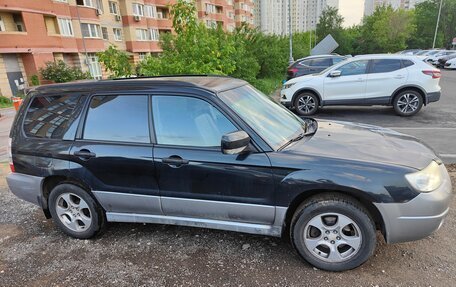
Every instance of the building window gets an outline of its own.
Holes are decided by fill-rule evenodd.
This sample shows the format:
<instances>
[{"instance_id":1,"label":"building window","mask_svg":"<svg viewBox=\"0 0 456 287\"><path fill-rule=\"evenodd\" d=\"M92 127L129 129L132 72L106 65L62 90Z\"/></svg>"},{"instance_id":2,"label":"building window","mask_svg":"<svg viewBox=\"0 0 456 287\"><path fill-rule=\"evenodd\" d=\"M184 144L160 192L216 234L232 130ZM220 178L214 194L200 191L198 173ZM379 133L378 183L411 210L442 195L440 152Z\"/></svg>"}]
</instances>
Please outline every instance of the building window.
<instances>
[{"instance_id":1,"label":"building window","mask_svg":"<svg viewBox=\"0 0 456 287\"><path fill-rule=\"evenodd\" d=\"M6 31L4 23L1 17L0 18L0 31Z\"/></svg>"},{"instance_id":2,"label":"building window","mask_svg":"<svg viewBox=\"0 0 456 287\"><path fill-rule=\"evenodd\" d=\"M60 31L60 34L63 36L67 36L71 37L74 36L72 22L70 19L64 19L58 18L58 22Z\"/></svg>"},{"instance_id":3,"label":"building window","mask_svg":"<svg viewBox=\"0 0 456 287\"><path fill-rule=\"evenodd\" d=\"M68 0L53 0L57 2L68 3Z\"/></svg>"},{"instance_id":4,"label":"building window","mask_svg":"<svg viewBox=\"0 0 456 287\"><path fill-rule=\"evenodd\" d=\"M136 16L144 16L144 5L138 3L134 3L132 4L133 10L133 15Z\"/></svg>"},{"instance_id":5,"label":"building window","mask_svg":"<svg viewBox=\"0 0 456 287\"><path fill-rule=\"evenodd\" d=\"M145 11L144 12L146 17L151 18L157 18L157 10L156 6L152 5L145 5L144 8Z\"/></svg>"},{"instance_id":6,"label":"building window","mask_svg":"<svg viewBox=\"0 0 456 287\"><path fill-rule=\"evenodd\" d=\"M95 24L83 23L81 25L82 36L85 38L100 38L100 26Z\"/></svg>"},{"instance_id":7,"label":"building window","mask_svg":"<svg viewBox=\"0 0 456 287\"><path fill-rule=\"evenodd\" d=\"M102 38L105 40L109 40L108 30L107 27L101 27L102 34Z\"/></svg>"},{"instance_id":8,"label":"building window","mask_svg":"<svg viewBox=\"0 0 456 287\"><path fill-rule=\"evenodd\" d=\"M98 61L98 57L93 53L89 53L88 56L87 63L89 67L89 71L91 75L94 79L101 79L102 77L102 72L100 63Z\"/></svg>"},{"instance_id":9,"label":"building window","mask_svg":"<svg viewBox=\"0 0 456 287\"><path fill-rule=\"evenodd\" d=\"M214 20L206 20L206 26L209 28L216 28L217 26L217 22Z\"/></svg>"},{"instance_id":10,"label":"building window","mask_svg":"<svg viewBox=\"0 0 456 287\"><path fill-rule=\"evenodd\" d=\"M111 14L117 15L119 14L118 10L118 6L117 2L111 1L109 1L109 10Z\"/></svg>"},{"instance_id":11,"label":"building window","mask_svg":"<svg viewBox=\"0 0 456 287\"><path fill-rule=\"evenodd\" d=\"M136 39L139 41L147 41L151 39L150 36L150 34L147 29L136 29Z\"/></svg>"},{"instance_id":12,"label":"building window","mask_svg":"<svg viewBox=\"0 0 456 287\"><path fill-rule=\"evenodd\" d=\"M148 55L148 53L146 52L139 52L138 55L140 61L142 61L146 59Z\"/></svg>"},{"instance_id":13,"label":"building window","mask_svg":"<svg viewBox=\"0 0 456 287\"><path fill-rule=\"evenodd\" d=\"M149 28L150 36L151 40L154 41L159 41L159 33L158 29L154 28Z\"/></svg>"},{"instance_id":14,"label":"building window","mask_svg":"<svg viewBox=\"0 0 456 287\"><path fill-rule=\"evenodd\" d=\"M122 41L123 37L122 36L122 29L118 28L113 28L114 38L117 41Z\"/></svg>"},{"instance_id":15,"label":"building window","mask_svg":"<svg viewBox=\"0 0 456 287\"><path fill-rule=\"evenodd\" d=\"M96 8L96 1L94 0L76 0L76 4L80 6L84 6Z\"/></svg>"},{"instance_id":16,"label":"building window","mask_svg":"<svg viewBox=\"0 0 456 287\"><path fill-rule=\"evenodd\" d=\"M216 12L216 6L211 4L206 4L206 13L209 14L215 14Z\"/></svg>"}]
</instances>

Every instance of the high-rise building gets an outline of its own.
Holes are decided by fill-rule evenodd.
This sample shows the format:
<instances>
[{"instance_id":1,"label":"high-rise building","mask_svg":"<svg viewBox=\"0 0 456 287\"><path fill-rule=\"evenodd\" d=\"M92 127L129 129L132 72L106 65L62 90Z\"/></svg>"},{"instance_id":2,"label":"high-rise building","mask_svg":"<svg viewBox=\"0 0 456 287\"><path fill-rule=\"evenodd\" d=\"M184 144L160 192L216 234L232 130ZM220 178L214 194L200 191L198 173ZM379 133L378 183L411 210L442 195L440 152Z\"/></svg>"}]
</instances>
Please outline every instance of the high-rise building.
<instances>
[{"instance_id":1,"label":"high-rise building","mask_svg":"<svg viewBox=\"0 0 456 287\"><path fill-rule=\"evenodd\" d=\"M424 0L365 0L364 13L365 17L371 15L375 11L376 7L384 5L391 5L393 9L412 9L416 6L415 5L421 2L426 1Z\"/></svg>"},{"instance_id":2,"label":"high-rise building","mask_svg":"<svg viewBox=\"0 0 456 287\"><path fill-rule=\"evenodd\" d=\"M111 45L128 52L132 62L137 62L145 58L148 54L161 52L159 41L161 34L173 32L169 3L174 4L176 0L35 0L0 0L0 95L10 97L26 86L33 75L39 75L39 69L45 66L45 62L61 60L68 64L90 72L93 78L100 78L107 75L98 61L96 53L104 50ZM244 22L253 26L253 0L189 0L195 2L200 20L210 27L221 26L228 32Z\"/></svg>"},{"instance_id":3,"label":"high-rise building","mask_svg":"<svg viewBox=\"0 0 456 287\"><path fill-rule=\"evenodd\" d=\"M291 12L291 28L293 32L303 32L315 29L319 18L326 7L330 6L338 8L339 0L259 0L255 3L257 8L256 15L256 25L262 31L266 33L284 35L289 33L289 11ZM291 4L291 9L289 10L289 6Z\"/></svg>"}]
</instances>

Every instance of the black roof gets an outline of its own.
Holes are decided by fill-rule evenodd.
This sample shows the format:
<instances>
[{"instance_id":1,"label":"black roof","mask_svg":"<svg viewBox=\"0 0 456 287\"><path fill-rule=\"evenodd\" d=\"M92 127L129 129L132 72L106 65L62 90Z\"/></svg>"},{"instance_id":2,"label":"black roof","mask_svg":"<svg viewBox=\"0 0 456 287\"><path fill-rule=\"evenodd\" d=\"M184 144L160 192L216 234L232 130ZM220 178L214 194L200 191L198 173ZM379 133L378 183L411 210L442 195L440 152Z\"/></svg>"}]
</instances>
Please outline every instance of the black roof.
<instances>
[{"instance_id":1,"label":"black roof","mask_svg":"<svg viewBox=\"0 0 456 287\"><path fill-rule=\"evenodd\" d=\"M247 82L239 79L223 76L201 75L177 75L173 76L142 77L128 78L123 78L104 80L86 80L67 83L38 86L35 90L41 93L52 92L71 92L78 91L82 92L87 91L95 92L120 90L145 90L153 88L167 88L171 87L192 88L198 88L217 93L223 91L228 90L245 85Z\"/></svg>"}]
</instances>

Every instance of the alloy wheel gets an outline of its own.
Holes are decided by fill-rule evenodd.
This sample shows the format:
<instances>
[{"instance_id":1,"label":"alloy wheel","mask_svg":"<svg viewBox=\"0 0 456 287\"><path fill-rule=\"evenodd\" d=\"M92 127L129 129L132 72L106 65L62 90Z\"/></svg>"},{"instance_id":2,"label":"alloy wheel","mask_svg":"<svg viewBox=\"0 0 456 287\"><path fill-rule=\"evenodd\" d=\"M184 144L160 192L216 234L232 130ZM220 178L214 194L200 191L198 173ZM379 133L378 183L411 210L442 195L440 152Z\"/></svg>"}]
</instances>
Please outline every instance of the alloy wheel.
<instances>
[{"instance_id":1,"label":"alloy wheel","mask_svg":"<svg viewBox=\"0 0 456 287\"><path fill-rule=\"evenodd\" d=\"M308 95L304 95L298 99L298 109L304 113L307 114L311 113L316 108L316 104L315 100L312 96Z\"/></svg>"},{"instance_id":2,"label":"alloy wheel","mask_svg":"<svg viewBox=\"0 0 456 287\"><path fill-rule=\"evenodd\" d=\"M398 109L403 113L406 114L412 113L416 111L418 109L419 105L419 99L417 95L409 93L408 93L401 95L397 102Z\"/></svg>"},{"instance_id":3,"label":"alloy wheel","mask_svg":"<svg viewBox=\"0 0 456 287\"><path fill-rule=\"evenodd\" d=\"M91 226L92 222L92 214L88 205L86 201L79 196L73 193L64 193L59 195L56 201L55 209L59 219L67 228L73 231L78 232L82 232L86 230Z\"/></svg>"}]
</instances>

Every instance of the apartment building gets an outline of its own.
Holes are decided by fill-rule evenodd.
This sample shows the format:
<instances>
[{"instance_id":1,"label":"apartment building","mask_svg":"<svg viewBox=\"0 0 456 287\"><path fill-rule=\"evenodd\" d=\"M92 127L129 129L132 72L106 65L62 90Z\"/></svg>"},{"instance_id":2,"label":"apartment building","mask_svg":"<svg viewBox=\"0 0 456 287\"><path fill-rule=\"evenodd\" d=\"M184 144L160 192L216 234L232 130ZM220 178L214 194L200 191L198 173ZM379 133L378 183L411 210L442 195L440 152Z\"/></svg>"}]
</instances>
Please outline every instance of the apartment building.
<instances>
[{"instance_id":1,"label":"apartment building","mask_svg":"<svg viewBox=\"0 0 456 287\"><path fill-rule=\"evenodd\" d=\"M338 8L339 4L339 0L258 0L256 4L257 9L255 12L257 18L255 22L257 26L262 31L270 34L285 35L289 33L289 17L291 21L291 28L293 32L303 32L313 30L315 29L322 12L329 6Z\"/></svg>"},{"instance_id":2,"label":"apartment building","mask_svg":"<svg viewBox=\"0 0 456 287\"><path fill-rule=\"evenodd\" d=\"M372 15L376 8L376 7L384 5L391 5L393 9L414 9L416 4L417 4L426 0L365 0L364 13L365 17L366 16Z\"/></svg>"},{"instance_id":3,"label":"apartment building","mask_svg":"<svg viewBox=\"0 0 456 287\"><path fill-rule=\"evenodd\" d=\"M50 61L62 60L69 64L90 72L93 78L101 78L107 75L98 61L96 53L104 50L112 44L129 53L132 62L137 63L151 53L161 52L159 41L161 33L173 33L170 5L175 3L175 0L0 0L0 95L11 97L28 85L33 74L39 76L39 69ZM195 0L198 16L209 28L221 25L227 32L244 22L253 25L253 0Z\"/></svg>"}]
</instances>

